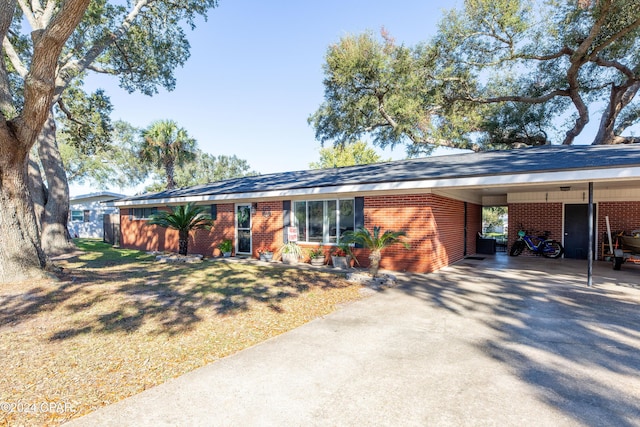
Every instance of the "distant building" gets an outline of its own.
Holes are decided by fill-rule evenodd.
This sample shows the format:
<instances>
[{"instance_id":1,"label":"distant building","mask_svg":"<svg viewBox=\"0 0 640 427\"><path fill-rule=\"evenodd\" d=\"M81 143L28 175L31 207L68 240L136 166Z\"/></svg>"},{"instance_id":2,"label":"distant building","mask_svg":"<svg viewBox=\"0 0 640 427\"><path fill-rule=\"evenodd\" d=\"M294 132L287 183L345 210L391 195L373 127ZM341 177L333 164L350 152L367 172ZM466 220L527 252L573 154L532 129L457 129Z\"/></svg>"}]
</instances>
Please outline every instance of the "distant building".
<instances>
[{"instance_id":1,"label":"distant building","mask_svg":"<svg viewBox=\"0 0 640 427\"><path fill-rule=\"evenodd\" d=\"M109 192L98 192L72 197L70 200L70 215L68 227L71 237L96 238L104 239L104 227L105 215L115 215L117 218L119 209L114 205L114 201L124 197L126 195Z\"/></svg>"}]
</instances>

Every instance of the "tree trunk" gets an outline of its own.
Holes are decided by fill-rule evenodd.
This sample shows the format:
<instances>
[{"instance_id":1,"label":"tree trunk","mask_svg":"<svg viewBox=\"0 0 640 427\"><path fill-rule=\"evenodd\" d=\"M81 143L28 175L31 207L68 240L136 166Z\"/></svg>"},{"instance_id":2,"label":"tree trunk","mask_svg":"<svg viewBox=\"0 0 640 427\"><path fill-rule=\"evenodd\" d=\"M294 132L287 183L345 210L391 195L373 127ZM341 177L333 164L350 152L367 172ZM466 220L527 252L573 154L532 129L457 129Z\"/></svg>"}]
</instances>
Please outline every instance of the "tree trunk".
<instances>
[{"instance_id":1,"label":"tree trunk","mask_svg":"<svg viewBox=\"0 0 640 427\"><path fill-rule=\"evenodd\" d=\"M41 173L40 163L37 157L32 153L29 157L28 169L29 187L33 204L39 233L42 234L42 225L44 214L44 210L47 198L47 189L44 185Z\"/></svg>"},{"instance_id":2,"label":"tree trunk","mask_svg":"<svg viewBox=\"0 0 640 427\"><path fill-rule=\"evenodd\" d=\"M69 187L62 161L55 137L56 126L51 110L38 139L38 152L43 168L48 188L48 196L45 203L41 229L42 233L41 238L42 248L48 256L52 256L71 251L75 248L68 231L69 205Z\"/></svg>"},{"instance_id":3,"label":"tree trunk","mask_svg":"<svg viewBox=\"0 0 640 427\"><path fill-rule=\"evenodd\" d=\"M181 255L187 255L188 251L188 244L189 234L188 230L179 230L179 252L177 252Z\"/></svg>"},{"instance_id":4,"label":"tree trunk","mask_svg":"<svg viewBox=\"0 0 640 427\"><path fill-rule=\"evenodd\" d=\"M376 277L378 273L379 269L379 263L381 259L381 251L377 250L373 250L369 256L370 264L369 270L371 275L374 277Z\"/></svg>"},{"instance_id":5,"label":"tree trunk","mask_svg":"<svg viewBox=\"0 0 640 427\"><path fill-rule=\"evenodd\" d=\"M27 182L27 153L20 153L21 144L14 139L7 141L0 141L3 154L0 158L0 282L5 283L35 278L41 278L45 276L43 270L46 265L46 256L40 248L40 240Z\"/></svg>"},{"instance_id":6,"label":"tree trunk","mask_svg":"<svg viewBox=\"0 0 640 427\"><path fill-rule=\"evenodd\" d=\"M166 159L164 163L165 172L166 176L166 189L169 190L174 189L176 186L174 175L175 165L173 160L171 159Z\"/></svg>"},{"instance_id":7,"label":"tree trunk","mask_svg":"<svg viewBox=\"0 0 640 427\"><path fill-rule=\"evenodd\" d=\"M634 142L633 137L631 141L626 137L625 138L616 133L622 131L615 125L621 112L634 98L640 88L640 82L635 82L620 86L612 86L609 103L603 113L597 134L592 143L594 145L608 145L619 144L627 142Z\"/></svg>"}]
</instances>

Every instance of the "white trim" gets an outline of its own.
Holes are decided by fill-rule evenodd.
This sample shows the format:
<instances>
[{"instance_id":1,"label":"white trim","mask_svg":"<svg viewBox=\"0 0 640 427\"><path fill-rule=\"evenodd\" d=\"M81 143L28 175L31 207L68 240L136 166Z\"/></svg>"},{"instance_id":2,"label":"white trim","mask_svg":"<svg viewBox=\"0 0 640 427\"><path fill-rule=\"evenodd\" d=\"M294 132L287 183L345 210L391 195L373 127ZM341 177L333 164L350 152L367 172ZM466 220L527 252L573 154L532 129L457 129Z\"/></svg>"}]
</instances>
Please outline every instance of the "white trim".
<instances>
[{"instance_id":1,"label":"white trim","mask_svg":"<svg viewBox=\"0 0 640 427\"><path fill-rule=\"evenodd\" d=\"M350 194L389 192L396 194L402 191L423 192L435 189L472 189L496 187L517 187L522 186L524 191L528 185L538 185L542 184L554 186L564 183L622 181L640 180L640 167L627 168L615 168L517 174L452 178L389 182L369 184L354 184L305 188L212 195L202 195L157 199L116 201L115 206L122 207L149 205L156 205L179 204L193 202L234 201L245 199L251 200L260 199L275 199L337 195Z\"/></svg>"}]
</instances>

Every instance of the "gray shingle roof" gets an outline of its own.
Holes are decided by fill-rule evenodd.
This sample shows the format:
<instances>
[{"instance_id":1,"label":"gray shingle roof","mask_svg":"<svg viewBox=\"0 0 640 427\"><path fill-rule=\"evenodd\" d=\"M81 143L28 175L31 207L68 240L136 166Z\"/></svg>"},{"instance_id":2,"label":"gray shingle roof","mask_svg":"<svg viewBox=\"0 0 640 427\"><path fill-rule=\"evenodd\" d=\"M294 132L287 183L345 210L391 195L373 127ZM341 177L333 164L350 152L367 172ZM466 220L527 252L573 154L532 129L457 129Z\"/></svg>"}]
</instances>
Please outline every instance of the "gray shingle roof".
<instances>
[{"instance_id":1,"label":"gray shingle roof","mask_svg":"<svg viewBox=\"0 0 640 427\"><path fill-rule=\"evenodd\" d=\"M487 176L623 167L640 167L640 145L591 146L587 145L563 146L554 145L503 151L494 151L421 158L358 166L316 170L295 171L239 178L154 193L149 193L122 199L124 201L162 199L191 196L241 194L269 190L287 190L356 184L373 184L393 182L438 179L465 178Z\"/></svg>"}]
</instances>

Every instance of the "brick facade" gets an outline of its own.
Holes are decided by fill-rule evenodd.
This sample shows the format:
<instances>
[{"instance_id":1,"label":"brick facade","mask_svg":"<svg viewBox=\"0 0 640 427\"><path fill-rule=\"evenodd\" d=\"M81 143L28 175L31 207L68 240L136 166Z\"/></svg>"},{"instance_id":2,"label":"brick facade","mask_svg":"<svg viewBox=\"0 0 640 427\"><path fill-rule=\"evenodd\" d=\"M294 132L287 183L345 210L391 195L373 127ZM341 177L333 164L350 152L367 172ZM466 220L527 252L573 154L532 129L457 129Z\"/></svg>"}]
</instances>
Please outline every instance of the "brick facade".
<instances>
[{"instance_id":1,"label":"brick facade","mask_svg":"<svg viewBox=\"0 0 640 427\"><path fill-rule=\"evenodd\" d=\"M406 231L410 249L395 245L384 250L380 268L398 271L431 272L464 258L465 252L464 228L465 224L465 203L433 194L364 197L365 227L380 226L383 230ZM150 251L178 251L178 236L177 231L149 225L146 220L130 220L128 209L121 209L121 242L124 247ZM283 201L258 202L256 212L252 217L252 230L253 256L257 257L259 248L267 248L275 251L283 244ZM206 256L219 256L217 246L223 239L235 239L234 216L235 203L217 204L217 218L212 231L198 230L190 234L189 252L202 254ZM466 250L468 254L475 253L475 236L481 229L481 206L467 203L467 235ZM368 267L368 252L359 248L356 254L362 267Z\"/></svg>"},{"instance_id":2,"label":"brick facade","mask_svg":"<svg viewBox=\"0 0 640 427\"><path fill-rule=\"evenodd\" d=\"M508 219L509 227L508 248L510 249L517 238L518 231L522 229L534 235L546 231L550 231L550 238L562 242L563 232L563 203L517 203L508 205ZM531 252L525 250L521 256L536 256Z\"/></svg>"},{"instance_id":3,"label":"brick facade","mask_svg":"<svg viewBox=\"0 0 640 427\"><path fill-rule=\"evenodd\" d=\"M509 229L509 249L517 237L517 232L522 225L526 231L534 233L547 230L551 232L550 237L563 243L563 217L564 207L563 203L516 203L508 205ZM596 202L596 259L602 259L601 246L606 230L606 216L609 217L612 232L621 231L629 232L640 227L640 201L618 202ZM534 255L529 251L524 251L522 255Z\"/></svg>"},{"instance_id":4,"label":"brick facade","mask_svg":"<svg viewBox=\"0 0 640 427\"><path fill-rule=\"evenodd\" d=\"M380 226L382 231L386 230L403 231L407 233L406 240L410 245L410 249L406 249L401 245L393 245L382 252L381 268L397 271L431 272L464 258L465 242L464 234L465 216L464 202L459 201L432 194L422 194L420 195L408 195L365 197L365 227L371 230L375 226ZM481 230L481 206L467 204L467 253L475 253L475 235ZM358 249L357 254L361 266L368 266L368 251Z\"/></svg>"}]
</instances>

